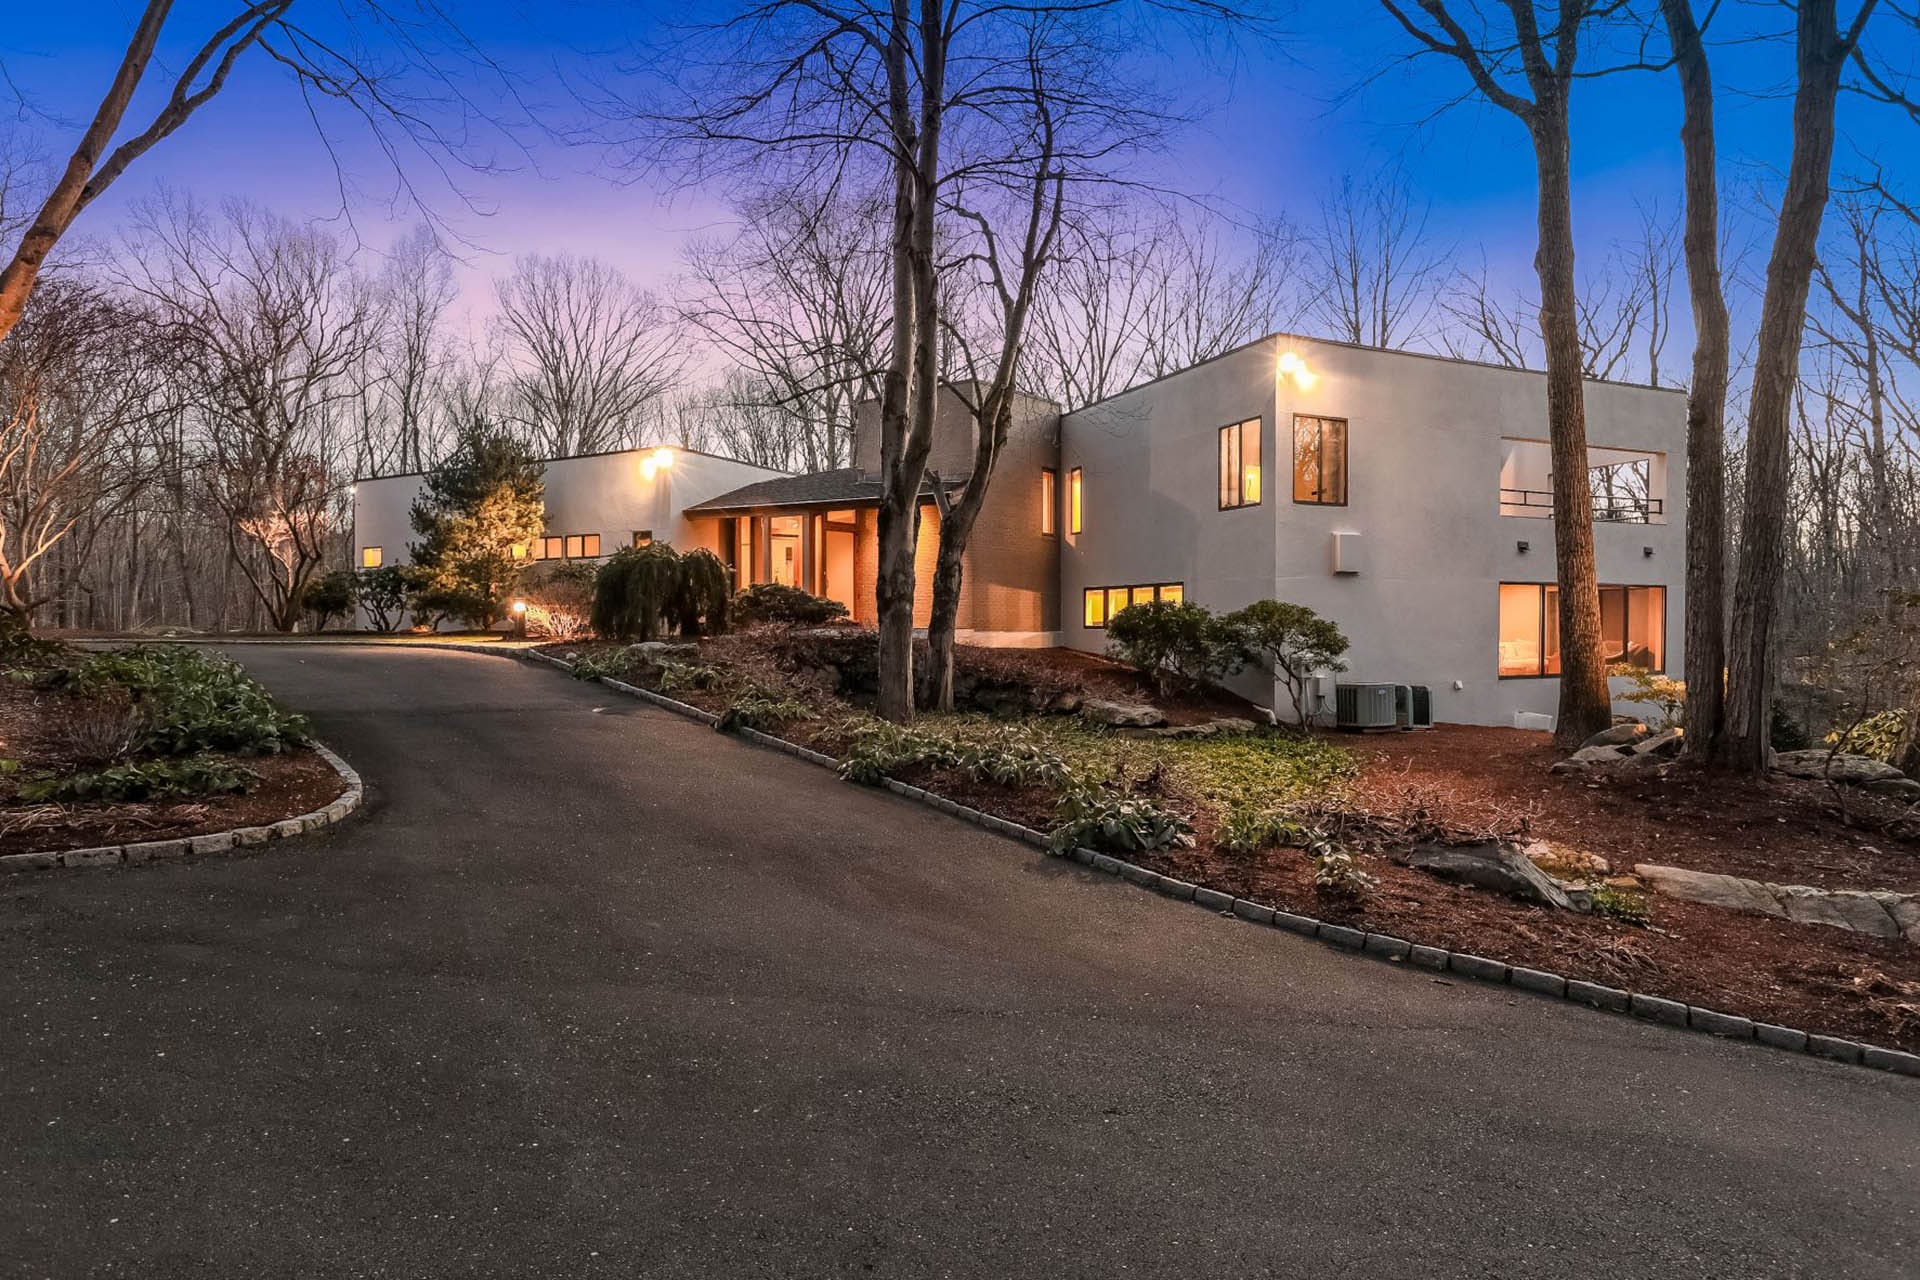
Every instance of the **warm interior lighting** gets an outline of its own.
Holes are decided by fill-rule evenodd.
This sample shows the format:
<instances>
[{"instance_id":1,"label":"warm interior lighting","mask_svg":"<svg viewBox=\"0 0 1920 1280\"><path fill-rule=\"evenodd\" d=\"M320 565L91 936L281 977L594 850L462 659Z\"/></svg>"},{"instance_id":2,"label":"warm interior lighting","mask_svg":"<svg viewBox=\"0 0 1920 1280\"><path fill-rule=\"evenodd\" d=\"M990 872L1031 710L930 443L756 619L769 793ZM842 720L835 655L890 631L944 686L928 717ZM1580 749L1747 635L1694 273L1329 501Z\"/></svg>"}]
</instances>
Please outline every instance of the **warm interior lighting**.
<instances>
[{"instance_id":1,"label":"warm interior lighting","mask_svg":"<svg viewBox=\"0 0 1920 1280\"><path fill-rule=\"evenodd\" d=\"M1282 353L1278 359L1277 372L1279 376L1291 379L1300 391L1311 391L1318 379L1318 375L1309 368L1303 358L1295 351L1289 350Z\"/></svg>"},{"instance_id":2,"label":"warm interior lighting","mask_svg":"<svg viewBox=\"0 0 1920 1280\"><path fill-rule=\"evenodd\" d=\"M651 451L641 462L641 472L643 479L652 480L659 471L671 467L673 460L673 450L669 447L660 447Z\"/></svg>"}]
</instances>

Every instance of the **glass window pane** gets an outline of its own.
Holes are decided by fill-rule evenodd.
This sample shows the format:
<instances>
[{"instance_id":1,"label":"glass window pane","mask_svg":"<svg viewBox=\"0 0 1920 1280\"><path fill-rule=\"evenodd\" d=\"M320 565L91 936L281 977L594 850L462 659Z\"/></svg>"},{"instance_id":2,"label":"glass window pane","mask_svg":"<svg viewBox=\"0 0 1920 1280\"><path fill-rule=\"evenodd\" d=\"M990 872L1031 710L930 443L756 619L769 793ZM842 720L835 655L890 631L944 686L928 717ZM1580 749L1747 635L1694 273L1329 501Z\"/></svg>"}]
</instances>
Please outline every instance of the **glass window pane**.
<instances>
[{"instance_id":1,"label":"glass window pane","mask_svg":"<svg viewBox=\"0 0 1920 1280\"><path fill-rule=\"evenodd\" d=\"M598 557L601 553L601 536L597 534L590 534L583 537L583 554L587 557Z\"/></svg>"},{"instance_id":2,"label":"glass window pane","mask_svg":"<svg viewBox=\"0 0 1920 1280\"><path fill-rule=\"evenodd\" d=\"M564 539L564 554L566 558L578 558L582 553L582 540L580 535L566 535Z\"/></svg>"},{"instance_id":3,"label":"glass window pane","mask_svg":"<svg viewBox=\"0 0 1920 1280\"><path fill-rule=\"evenodd\" d=\"M1130 589L1130 604L1149 604L1155 602L1156 588L1152 586L1137 586Z\"/></svg>"},{"instance_id":4,"label":"glass window pane","mask_svg":"<svg viewBox=\"0 0 1920 1280\"><path fill-rule=\"evenodd\" d=\"M1627 591L1622 587L1601 587L1598 591L1599 599L1603 658L1610 663L1624 661L1627 653Z\"/></svg>"},{"instance_id":5,"label":"glass window pane","mask_svg":"<svg viewBox=\"0 0 1920 1280\"><path fill-rule=\"evenodd\" d=\"M1159 598L1163 603L1177 604L1183 602L1183 584L1163 584L1159 589Z\"/></svg>"},{"instance_id":6,"label":"glass window pane","mask_svg":"<svg viewBox=\"0 0 1920 1280\"><path fill-rule=\"evenodd\" d=\"M1296 417L1294 427L1294 501L1298 503L1316 503L1320 501L1320 431L1318 418Z\"/></svg>"},{"instance_id":7,"label":"glass window pane","mask_svg":"<svg viewBox=\"0 0 1920 1280\"><path fill-rule=\"evenodd\" d=\"M1558 586L1545 586L1543 592L1544 674L1560 675L1560 624Z\"/></svg>"},{"instance_id":8,"label":"glass window pane","mask_svg":"<svg viewBox=\"0 0 1920 1280\"><path fill-rule=\"evenodd\" d=\"M1084 623L1089 627L1104 627L1106 617L1105 606L1105 592L1097 587L1084 590L1083 597Z\"/></svg>"},{"instance_id":9,"label":"glass window pane","mask_svg":"<svg viewBox=\"0 0 1920 1280\"><path fill-rule=\"evenodd\" d=\"M1542 674L1541 588L1536 584L1501 584L1499 588L1498 674L1502 676L1525 676Z\"/></svg>"},{"instance_id":10,"label":"glass window pane","mask_svg":"<svg viewBox=\"0 0 1920 1280\"><path fill-rule=\"evenodd\" d=\"M1232 427L1222 427L1218 434L1219 458L1219 489L1218 502L1221 509L1231 508L1240 504L1240 497L1238 480L1240 461L1240 438L1237 429Z\"/></svg>"},{"instance_id":11,"label":"glass window pane","mask_svg":"<svg viewBox=\"0 0 1920 1280\"><path fill-rule=\"evenodd\" d=\"M1650 671L1664 671L1665 624L1663 587L1637 587L1626 590L1627 642L1624 662Z\"/></svg>"},{"instance_id":12,"label":"glass window pane","mask_svg":"<svg viewBox=\"0 0 1920 1280\"><path fill-rule=\"evenodd\" d=\"M1082 509L1082 470L1076 467L1069 472L1069 533L1078 534L1083 530Z\"/></svg>"},{"instance_id":13,"label":"glass window pane","mask_svg":"<svg viewBox=\"0 0 1920 1280\"><path fill-rule=\"evenodd\" d=\"M1042 534L1051 535L1056 532L1056 512L1057 508L1056 481L1056 473L1050 469L1043 469L1041 475L1041 513L1040 526Z\"/></svg>"},{"instance_id":14,"label":"glass window pane","mask_svg":"<svg viewBox=\"0 0 1920 1280\"><path fill-rule=\"evenodd\" d=\"M383 558L383 548L379 546L367 546L362 549L362 568L376 568L381 567Z\"/></svg>"},{"instance_id":15,"label":"glass window pane","mask_svg":"<svg viewBox=\"0 0 1920 1280\"><path fill-rule=\"evenodd\" d=\"M1261 419L1253 419L1241 424L1240 429L1241 498L1246 505L1255 505L1262 501L1261 469L1262 452L1261 445Z\"/></svg>"},{"instance_id":16,"label":"glass window pane","mask_svg":"<svg viewBox=\"0 0 1920 1280\"><path fill-rule=\"evenodd\" d=\"M1323 419L1321 451L1322 459L1322 503L1344 505L1347 501L1347 423L1342 419Z\"/></svg>"},{"instance_id":17,"label":"glass window pane","mask_svg":"<svg viewBox=\"0 0 1920 1280\"><path fill-rule=\"evenodd\" d=\"M1107 589L1107 613L1109 618L1128 606L1130 602L1128 588L1121 587Z\"/></svg>"}]
</instances>

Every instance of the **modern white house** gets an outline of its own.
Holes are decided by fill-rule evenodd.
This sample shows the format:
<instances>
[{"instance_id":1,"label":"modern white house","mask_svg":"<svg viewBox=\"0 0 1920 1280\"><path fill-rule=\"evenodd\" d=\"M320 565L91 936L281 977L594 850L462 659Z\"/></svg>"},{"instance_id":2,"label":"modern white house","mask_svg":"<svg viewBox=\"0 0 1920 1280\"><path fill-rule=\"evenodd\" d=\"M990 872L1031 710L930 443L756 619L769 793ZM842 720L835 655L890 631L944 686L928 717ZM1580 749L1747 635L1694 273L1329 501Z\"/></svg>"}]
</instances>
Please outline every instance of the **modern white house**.
<instances>
[{"instance_id":1,"label":"modern white house","mask_svg":"<svg viewBox=\"0 0 1920 1280\"><path fill-rule=\"evenodd\" d=\"M1353 643L1342 680L1428 686L1437 721L1547 725L1558 701L1557 610L1545 380L1538 372L1275 334L1064 415L1044 399L1023 399L968 555L960 638L976 643L1104 650L1104 620L1129 602L1188 599L1223 612L1266 597L1299 602L1336 621ZM859 421L852 468L792 476L673 446L552 461L546 473L549 535L531 555L591 560L644 537L716 550L742 583L782 581L843 601L857 621L873 619L878 450L870 412ZM1595 532L1603 624L1611 658L1655 671L1680 670L1684 584L1685 396L1665 389L1589 380L1585 397ZM408 513L420 476L360 480L356 488L355 563L399 563L411 536ZM938 519L933 484L962 482L972 454L972 418L951 388L941 403L920 534L923 620ZM1242 676L1241 691L1271 705L1274 689Z\"/></svg>"}]
</instances>

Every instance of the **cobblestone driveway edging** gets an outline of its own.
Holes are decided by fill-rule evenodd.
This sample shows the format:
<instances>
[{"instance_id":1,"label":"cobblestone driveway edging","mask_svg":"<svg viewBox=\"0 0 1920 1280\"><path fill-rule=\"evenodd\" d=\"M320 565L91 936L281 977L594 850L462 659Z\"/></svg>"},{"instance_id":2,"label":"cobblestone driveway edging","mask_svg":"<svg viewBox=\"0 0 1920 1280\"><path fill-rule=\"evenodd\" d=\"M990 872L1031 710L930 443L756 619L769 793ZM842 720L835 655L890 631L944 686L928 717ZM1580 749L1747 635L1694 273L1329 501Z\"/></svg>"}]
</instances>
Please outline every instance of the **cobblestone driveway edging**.
<instances>
[{"instance_id":1,"label":"cobblestone driveway edging","mask_svg":"<svg viewBox=\"0 0 1920 1280\"><path fill-rule=\"evenodd\" d=\"M198 855L233 853L320 830L339 823L360 807L365 796L362 781L356 771L326 745L315 741L311 747L340 777L345 787L337 798L322 808L270 824L256 825L191 837L59 851L31 852L0 856L0 874L18 872L141 863Z\"/></svg>"},{"instance_id":2,"label":"cobblestone driveway edging","mask_svg":"<svg viewBox=\"0 0 1920 1280\"><path fill-rule=\"evenodd\" d=\"M1508 986L1602 1011L1627 1014L1649 1022L1920 1078L1920 1055L1767 1023L1736 1015L1506 963L1472 954L1425 946L1401 938L1329 923L1175 879L1095 850L1076 847L1069 856L1074 861L1178 901L1188 902L1256 924L1271 926L1351 952L1497 985ZM885 790L1050 853L1047 834L889 778ZM718 716L659 693L606 677L596 677L599 683L712 727ZM736 732L744 739L837 771L839 760L760 730L742 728ZM531 649L520 651L523 656L570 673L574 664Z\"/></svg>"}]
</instances>

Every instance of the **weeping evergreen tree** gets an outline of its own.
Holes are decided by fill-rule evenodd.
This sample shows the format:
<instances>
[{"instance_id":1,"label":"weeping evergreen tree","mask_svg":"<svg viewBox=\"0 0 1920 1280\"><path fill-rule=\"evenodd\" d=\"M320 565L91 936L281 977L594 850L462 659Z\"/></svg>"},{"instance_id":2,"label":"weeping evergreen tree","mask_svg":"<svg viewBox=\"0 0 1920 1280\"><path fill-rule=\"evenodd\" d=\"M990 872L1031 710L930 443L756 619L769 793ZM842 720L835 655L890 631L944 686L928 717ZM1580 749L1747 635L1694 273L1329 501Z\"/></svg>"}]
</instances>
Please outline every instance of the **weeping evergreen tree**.
<instances>
[{"instance_id":1,"label":"weeping evergreen tree","mask_svg":"<svg viewBox=\"0 0 1920 1280\"><path fill-rule=\"evenodd\" d=\"M620 549L603 564L596 576L591 622L594 631L602 636L627 641L648 641L658 638L671 611L676 608L681 592L681 560L668 543L657 542L641 547Z\"/></svg>"},{"instance_id":2,"label":"weeping evergreen tree","mask_svg":"<svg viewBox=\"0 0 1920 1280\"><path fill-rule=\"evenodd\" d=\"M682 556L680 564L680 583L673 611L675 623L681 635L690 637L721 634L727 629L732 587L731 577L725 564L711 551L700 547Z\"/></svg>"}]
</instances>

